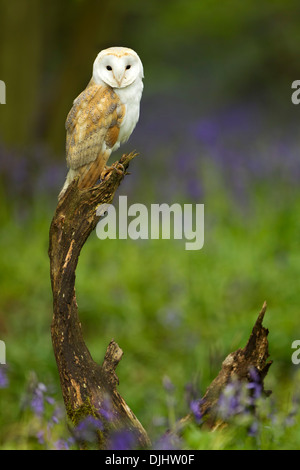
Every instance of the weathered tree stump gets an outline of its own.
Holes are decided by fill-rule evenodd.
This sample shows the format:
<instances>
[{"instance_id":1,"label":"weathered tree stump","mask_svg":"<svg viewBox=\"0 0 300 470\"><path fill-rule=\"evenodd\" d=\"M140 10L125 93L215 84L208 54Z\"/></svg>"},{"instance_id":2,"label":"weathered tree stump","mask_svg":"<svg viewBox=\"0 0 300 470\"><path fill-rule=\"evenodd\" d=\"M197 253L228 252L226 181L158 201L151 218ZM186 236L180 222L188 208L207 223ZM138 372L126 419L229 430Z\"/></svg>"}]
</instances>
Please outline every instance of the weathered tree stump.
<instances>
[{"instance_id":1,"label":"weathered tree stump","mask_svg":"<svg viewBox=\"0 0 300 470\"><path fill-rule=\"evenodd\" d=\"M231 381L236 380L243 382L252 382L250 371L254 368L259 378L262 388L262 393L268 395L272 392L264 390L264 380L273 361L266 362L269 356L268 347L268 341L267 337L269 332L262 324L267 306L265 302L253 328L251 334L245 347L229 354L222 363L222 367L218 375L209 386L204 394L200 408L202 415L207 417L206 422L210 427L214 427L218 420L218 404L220 396L224 389Z\"/></svg>"},{"instance_id":2,"label":"weathered tree stump","mask_svg":"<svg viewBox=\"0 0 300 470\"><path fill-rule=\"evenodd\" d=\"M237 350L227 355L217 376L208 387L203 396L199 401L198 412L202 418L201 422L205 427L213 430L224 424L219 413L219 400L224 390L229 383L236 381L247 383L252 383L251 370L255 369L256 374L261 387L261 391L262 395L269 396L272 391L264 389L264 380L273 361L267 361L269 356L268 345L268 330L262 324L266 312L267 306L265 301L253 328L247 343L245 347ZM190 413L177 423L174 430L169 432L179 434L186 425L194 419L193 413Z\"/></svg>"},{"instance_id":3,"label":"weathered tree stump","mask_svg":"<svg viewBox=\"0 0 300 470\"><path fill-rule=\"evenodd\" d=\"M49 249L51 281L53 294L53 317L51 329L53 347L59 372L62 392L68 416L75 425L86 416L91 415L100 419L104 426L103 432L99 432L99 448L106 448L109 436L113 429L125 429L132 432L138 446L144 448L150 445L150 441L145 430L119 394L116 388L118 381L115 370L122 356L123 352L115 342L111 341L107 349L103 364L99 365L94 362L83 339L81 325L78 315L75 291L75 272L82 247L99 220L96 213L97 207L101 204L111 203L115 193L121 182L125 173L119 170L117 163L105 180L93 188L82 190L78 189L78 180L73 181L58 204L51 224ZM118 163L121 163L126 171L131 160L136 154L129 154L122 157ZM110 419L105 419L104 404L110 408Z\"/></svg>"},{"instance_id":4,"label":"weathered tree stump","mask_svg":"<svg viewBox=\"0 0 300 470\"><path fill-rule=\"evenodd\" d=\"M100 449L106 449L113 431L125 430L133 434L137 448L149 448L151 443L146 431L117 391L118 379L115 371L123 352L113 340L108 346L102 366L95 363L83 339L76 300L75 289L75 273L81 249L99 220L96 211L99 205L111 203L115 193L125 175L130 162L136 154L124 155L115 165L104 181L90 189L79 189L78 180L74 180L58 203L51 225L49 249L51 282L53 294L53 318L51 328L52 342L60 378L61 387L67 413L73 424L77 425L84 417L93 416L104 424L98 434L98 445ZM204 417L207 425L212 429L216 426L218 401L223 390L233 377L242 380L249 380L249 369L255 366L262 383L272 362L267 362L268 355L268 330L261 325L267 308L264 303L246 346L228 355L224 361L220 373L207 389L201 401L199 410ZM192 412L178 422L175 429L169 431L175 433L193 418ZM106 418L108 405L110 418Z\"/></svg>"}]
</instances>

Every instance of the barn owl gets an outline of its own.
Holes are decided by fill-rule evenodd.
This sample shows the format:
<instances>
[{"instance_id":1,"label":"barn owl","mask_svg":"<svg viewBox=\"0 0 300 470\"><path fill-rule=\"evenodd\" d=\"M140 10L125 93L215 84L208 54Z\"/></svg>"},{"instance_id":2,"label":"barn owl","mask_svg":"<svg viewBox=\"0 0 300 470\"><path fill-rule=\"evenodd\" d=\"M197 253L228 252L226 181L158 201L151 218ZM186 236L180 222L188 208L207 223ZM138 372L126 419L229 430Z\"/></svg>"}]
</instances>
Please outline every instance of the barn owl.
<instances>
[{"instance_id":1,"label":"barn owl","mask_svg":"<svg viewBox=\"0 0 300 470\"><path fill-rule=\"evenodd\" d=\"M143 88L143 65L137 53L131 49L123 47L111 47L100 52L94 61L92 78L86 88L74 101L66 120L66 157L69 170L63 187L59 195L59 200L63 195L74 178L79 176L79 188L85 188L93 186L97 181L106 167L106 163L112 152L118 149L120 145L128 140L136 125L139 118L140 104Z\"/></svg>"}]
</instances>

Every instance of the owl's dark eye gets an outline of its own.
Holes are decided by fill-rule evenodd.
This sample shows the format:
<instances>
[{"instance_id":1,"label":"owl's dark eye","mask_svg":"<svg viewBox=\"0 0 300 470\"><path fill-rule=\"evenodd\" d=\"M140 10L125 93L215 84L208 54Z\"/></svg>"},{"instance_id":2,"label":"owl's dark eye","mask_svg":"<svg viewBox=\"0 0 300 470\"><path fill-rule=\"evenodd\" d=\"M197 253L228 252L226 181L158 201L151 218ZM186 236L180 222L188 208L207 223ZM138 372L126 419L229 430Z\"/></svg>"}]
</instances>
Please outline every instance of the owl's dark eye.
<instances>
[{"instance_id":1,"label":"owl's dark eye","mask_svg":"<svg viewBox=\"0 0 300 470\"><path fill-rule=\"evenodd\" d=\"M131 67L131 65L127 65L126 68L126 70L129 70Z\"/></svg>"},{"instance_id":2,"label":"owl's dark eye","mask_svg":"<svg viewBox=\"0 0 300 470\"><path fill-rule=\"evenodd\" d=\"M106 65L106 69L110 71L112 70L112 67L108 65L107 67Z\"/></svg>"}]
</instances>

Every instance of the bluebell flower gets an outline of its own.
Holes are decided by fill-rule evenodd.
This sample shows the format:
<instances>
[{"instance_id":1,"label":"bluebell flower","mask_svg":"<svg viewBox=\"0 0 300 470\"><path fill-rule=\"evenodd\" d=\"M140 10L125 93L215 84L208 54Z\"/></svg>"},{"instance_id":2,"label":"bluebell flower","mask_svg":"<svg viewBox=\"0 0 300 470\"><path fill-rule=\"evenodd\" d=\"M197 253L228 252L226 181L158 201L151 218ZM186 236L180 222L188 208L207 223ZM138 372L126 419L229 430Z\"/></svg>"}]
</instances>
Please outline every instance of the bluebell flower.
<instances>
[{"instance_id":1,"label":"bluebell flower","mask_svg":"<svg viewBox=\"0 0 300 470\"><path fill-rule=\"evenodd\" d=\"M164 435L154 444L153 449L156 450L177 450L181 449L182 445L180 438L176 435L174 434L168 433Z\"/></svg>"},{"instance_id":2,"label":"bluebell flower","mask_svg":"<svg viewBox=\"0 0 300 470\"><path fill-rule=\"evenodd\" d=\"M64 416L64 411L61 406L55 406L55 407L52 414L51 419L51 423L56 424L58 424L63 416ZM55 404L55 403L56 402L52 403Z\"/></svg>"},{"instance_id":3,"label":"bluebell flower","mask_svg":"<svg viewBox=\"0 0 300 470\"><path fill-rule=\"evenodd\" d=\"M8 384L7 369L5 365L0 365L0 389L7 388L8 386Z\"/></svg>"},{"instance_id":4,"label":"bluebell flower","mask_svg":"<svg viewBox=\"0 0 300 470\"><path fill-rule=\"evenodd\" d=\"M190 403L190 409L193 414L194 417L197 424L200 424L202 421L203 415L200 407L203 402L203 401L199 399L200 400L192 400Z\"/></svg>"},{"instance_id":5,"label":"bluebell flower","mask_svg":"<svg viewBox=\"0 0 300 470\"><path fill-rule=\"evenodd\" d=\"M32 394L32 398L30 402L30 406L33 412L38 416L42 416L42 415L44 411L44 398L45 400L44 394L45 394L47 390L46 386L42 383L38 383Z\"/></svg>"},{"instance_id":6,"label":"bluebell flower","mask_svg":"<svg viewBox=\"0 0 300 470\"><path fill-rule=\"evenodd\" d=\"M75 428L73 432L75 440L79 442L83 442L96 443L98 439L98 432L103 431L104 427L100 419L94 417L90 415L83 419Z\"/></svg>"},{"instance_id":7,"label":"bluebell flower","mask_svg":"<svg viewBox=\"0 0 300 470\"><path fill-rule=\"evenodd\" d=\"M70 450L70 442L63 439L58 439L54 444L54 449L57 450Z\"/></svg>"},{"instance_id":8,"label":"bluebell flower","mask_svg":"<svg viewBox=\"0 0 300 470\"><path fill-rule=\"evenodd\" d=\"M169 393L173 393L175 389L175 387L173 383L171 381L169 377L165 375L162 380L164 389Z\"/></svg>"},{"instance_id":9,"label":"bluebell flower","mask_svg":"<svg viewBox=\"0 0 300 470\"><path fill-rule=\"evenodd\" d=\"M38 443L42 445L45 444L45 435L44 430L41 430L37 432L36 437L38 441Z\"/></svg>"},{"instance_id":10,"label":"bluebell flower","mask_svg":"<svg viewBox=\"0 0 300 470\"><path fill-rule=\"evenodd\" d=\"M98 411L104 419L110 422L114 420L114 414L110 398L105 398L102 403L101 407Z\"/></svg>"},{"instance_id":11,"label":"bluebell flower","mask_svg":"<svg viewBox=\"0 0 300 470\"><path fill-rule=\"evenodd\" d=\"M244 407L241 399L241 395L242 390L241 389L242 385L239 381L235 381L229 383L225 388L219 398L218 405L219 413L223 419L227 419L243 411Z\"/></svg>"},{"instance_id":12,"label":"bluebell flower","mask_svg":"<svg viewBox=\"0 0 300 470\"><path fill-rule=\"evenodd\" d=\"M252 437L257 437L259 428L259 424L257 420L254 420L250 426L248 430L248 435Z\"/></svg>"},{"instance_id":13,"label":"bluebell flower","mask_svg":"<svg viewBox=\"0 0 300 470\"><path fill-rule=\"evenodd\" d=\"M123 429L125 430L120 430L113 433L110 439L108 447L109 450L121 450L121 451L133 449L136 444L136 437L131 431Z\"/></svg>"},{"instance_id":14,"label":"bluebell flower","mask_svg":"<svg viewBox=\"0 0 300 470\"><path fill-rule=\"evenodd\" d=\"M262 386L262 382L259 374L256 368L252 367L249 372L250 380L248 384L247 385L247 389L252 391L252 400L253 404L255 404L255 400L259 398L261 396L263 388Z\"/></svg>"}]
</instances>

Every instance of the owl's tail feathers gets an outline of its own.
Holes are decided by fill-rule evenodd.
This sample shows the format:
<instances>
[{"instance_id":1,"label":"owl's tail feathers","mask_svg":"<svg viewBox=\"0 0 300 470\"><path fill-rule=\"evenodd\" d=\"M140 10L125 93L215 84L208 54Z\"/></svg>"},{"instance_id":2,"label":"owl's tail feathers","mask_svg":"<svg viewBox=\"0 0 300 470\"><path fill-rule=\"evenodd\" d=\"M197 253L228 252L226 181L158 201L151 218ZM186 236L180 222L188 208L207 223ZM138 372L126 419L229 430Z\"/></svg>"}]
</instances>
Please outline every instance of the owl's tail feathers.
<instances>
[{"instance_id":1,"label":"owl's tail feathers","mask_svg":"<svg viewBox=\"0 0 300 470\"><path fill-rule=\"evenodd\" d=\"M58 196L58 200L60 200L63 196L65 193L69 185L73 180L77 174L77 172L71 169L70 169L68 173L64 184L63 187L60 192Z\"/></svg>"},{"instance_id":2,"label":"owl's tail feathers","mask_svg":"<svg viewBox=\"0 0 300 470\"><path fill-rule=\"evenodd\" d=\"M95 161L91 162L91 163L78 168L76 170L70 169L67 175L66 180L62 189L58 197L58 201L62 198L71 182L73 181L75 177L79 177L78 188L83 189L91 188L96 184L100 177L105 167L107 161L111 153L111 150L103 150L98 156Z\"/></svg>"}]
</instances>

